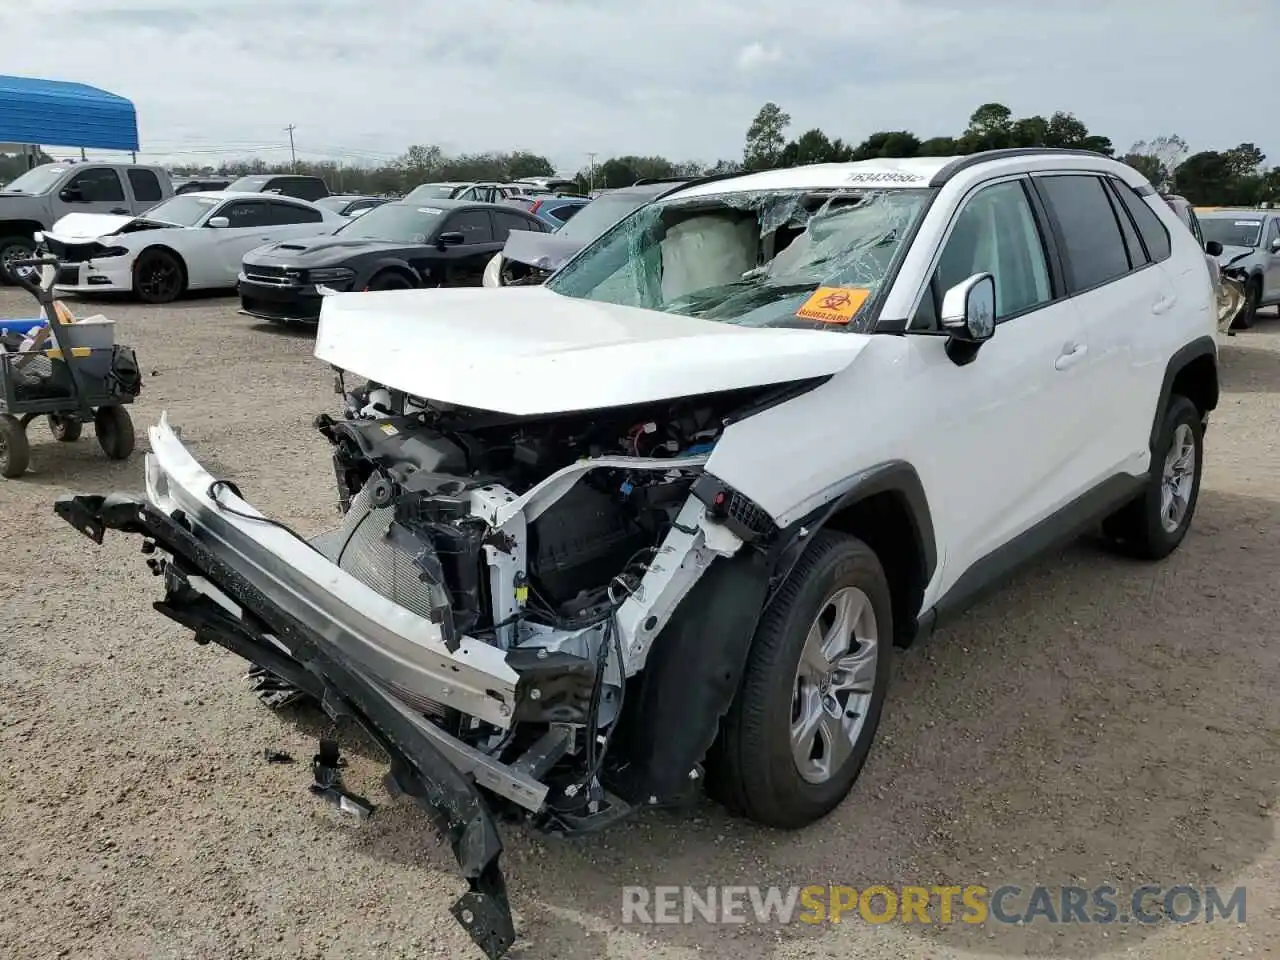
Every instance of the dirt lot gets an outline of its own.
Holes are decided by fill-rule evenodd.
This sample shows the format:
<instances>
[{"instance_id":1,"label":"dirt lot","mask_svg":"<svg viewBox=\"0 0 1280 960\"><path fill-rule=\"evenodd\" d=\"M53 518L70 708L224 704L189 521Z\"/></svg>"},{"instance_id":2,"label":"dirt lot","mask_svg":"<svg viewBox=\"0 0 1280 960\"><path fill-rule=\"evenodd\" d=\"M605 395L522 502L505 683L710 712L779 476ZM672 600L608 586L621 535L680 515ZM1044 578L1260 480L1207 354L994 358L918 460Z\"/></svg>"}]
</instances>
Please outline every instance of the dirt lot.
<instances>
[{"instance_id":1,"label":"dirt lot","mask_svg":"<svg viewBox=\"0 0 1280 960\"><path fill-rule=\"evenodd\" d=\"M795 836L768 832L730 820L710 804L688 816L650 815L593 841L549 841L509 828L505 862L522 938L511 956L532 960L854 957L1220 957L1280 952L1280 486L1280 321L1270 318L1222 347L1223 401L1208 437L1208 466L1195 525L1182 550L1155 568L1118 561L1085 542L1040 567L924 647L900 656L881 738L853 795L831 819ZM0 654L0 958L478 957L446 911L461 889L450 855L422 814L381 792L379 758L352 739L350 785L382 804L371 822L357 826L308 795L308 763L324 721L313 713L271 714L241 687L242 663L220 649L201 647L148 606L160 593L131 540L116 536L99 549L51 515L51 499L63 492L139 487L143 458L111 465L91 439L59 446L35 423L32 471L21 481L0 481L0 583L4 596ZM257 506L311 534L337 519L326 445L309 424L335 401L327 369L310 358L310 339L255 326L226 299L200 299L161 309L116 303L76 309L114 315L150 377L134 414L141 432L165 409L210 471L235 480ZM1143 883L1248 885L1247 923L1138 926L872 926L855 919L836 926L622 927L620 886L628 884L1097 884L1110 881L1123 890ZM27 316L29 300L0 289L0 316ZM297 765L267 765L266 747L290 751Z\"/></svg>"}]
</instances>

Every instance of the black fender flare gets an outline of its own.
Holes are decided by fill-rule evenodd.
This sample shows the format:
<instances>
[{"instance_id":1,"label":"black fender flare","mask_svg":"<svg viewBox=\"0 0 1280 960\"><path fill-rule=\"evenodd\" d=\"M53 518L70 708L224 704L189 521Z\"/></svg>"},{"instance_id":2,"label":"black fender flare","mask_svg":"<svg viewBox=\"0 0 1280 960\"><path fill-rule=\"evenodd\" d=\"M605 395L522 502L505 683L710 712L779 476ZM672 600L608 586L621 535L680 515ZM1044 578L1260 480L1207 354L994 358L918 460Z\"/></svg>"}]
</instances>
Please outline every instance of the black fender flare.
<instances>
[{"instance_id":1,"label":"black fender flare","mask_svg":"<svg viewBox=\"0 0 1280 960\"><path fill-rule=\"evenodd\" d=\"M1177 350L1167 363L1153 419L1149 441L1149 445L1154 454L1163 412L1167 408L1174 383L1179 373L1192 362L1204 356L1213 357L1216 367L1217 355L1217 344L1213 337L1206 335L1189 342ZM1215 409L1217 405L1218 391L1216 387L1208 409Z\"/></svg>"},{"instance_id":2,"label":"black fender flare","mask_svg":"<svg viewBox=\"0 0 1280 960\"><path fill-rule=\"evenodd\" d=\"M921 559L920 582L927 585L937 569L937 546L929 502L918 473L910 463L902 460L889 460L868 468L849 478L836 488L841 492L782 530L771 551L772 567L770 602L811 542L813 533L823 528L832 517L842 510L876 494L893 493L903 498Z\"/></svg>"},{"instance_id":3,"label":"black fender flare","mask_svg":"<svg viewBox=\"0 0 1280 960\"><path fill-rule=\"evenodd\" d=\"M403 274L416 287L421 287L423 283L420 274L409 265L407 261L394 257L388 257L376 261L362 268L358 273L353 288L359 290L367 286L373 278L385 271L390 270Z\"/></svg>"}]
</instances>

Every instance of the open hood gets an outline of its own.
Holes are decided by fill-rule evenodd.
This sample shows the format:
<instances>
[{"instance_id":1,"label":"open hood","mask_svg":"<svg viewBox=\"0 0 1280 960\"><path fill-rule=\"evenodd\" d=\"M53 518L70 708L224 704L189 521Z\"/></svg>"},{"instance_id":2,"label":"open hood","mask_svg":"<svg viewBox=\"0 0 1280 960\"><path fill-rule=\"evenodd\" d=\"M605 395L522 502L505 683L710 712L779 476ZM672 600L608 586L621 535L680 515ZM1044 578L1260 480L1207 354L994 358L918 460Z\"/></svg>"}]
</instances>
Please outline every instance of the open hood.
<instances>
[{"instance_id":1,"label":"open hood","mask_svg":"<svg viewBox=\"0 0 1280 960\"><path fill-rule=\"evenodd\" d=\"M122 215L82 213L74 213L63 216L54 223L52 229L45 231L46 235L65 242L90 241L117 232L137 218L132 216Z\"/></svg>"},{"instance_id":2,"label":"open hood","mask_svg":"<svg viewBox=\"0 0 1280 960\"><path fill-rule=\"evenodd\" d=\"M550 272L555 271L583 247L584 241L554 233L542 233L525 230L514 230L509 234L502 253L503 258Z\"/></svg>"},{"instance_id":3,"label":"open hood","mask_svg":"<svg viewBox=\"0 0 1280 960\"><path fill-rule=\"evenodd\" d=\"M565 297L540 286L505 288L501 293L482 289L436 289L338 294L324 297L317 334L315 357L346 371L421 398L516 415L533 415L597 409L826 376L845 368L870 340L863 334L797 329L750 328L642 309Z\"/></svg>"}]
</instances>

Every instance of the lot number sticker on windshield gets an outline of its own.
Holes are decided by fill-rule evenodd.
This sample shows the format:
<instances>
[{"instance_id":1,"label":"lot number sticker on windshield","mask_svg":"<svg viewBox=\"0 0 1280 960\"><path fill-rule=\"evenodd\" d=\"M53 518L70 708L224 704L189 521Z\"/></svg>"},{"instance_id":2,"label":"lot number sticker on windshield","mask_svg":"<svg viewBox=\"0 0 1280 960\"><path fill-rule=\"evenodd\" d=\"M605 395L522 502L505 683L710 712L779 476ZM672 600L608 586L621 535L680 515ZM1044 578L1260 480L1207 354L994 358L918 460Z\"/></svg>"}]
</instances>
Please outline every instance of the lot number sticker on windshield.
<instances>
[{"instance_id":1,"label":"lot number sticker on windshield","mask_svg":"<svg viewBox=\"0 0 1280 960\"><path fill-rule=\"evenodd\" d=\"M832 324L844 325L849 323L870 295L870 290L863 288L819 287L796 313L796 317Z\"/></svg>"}]
</instances>

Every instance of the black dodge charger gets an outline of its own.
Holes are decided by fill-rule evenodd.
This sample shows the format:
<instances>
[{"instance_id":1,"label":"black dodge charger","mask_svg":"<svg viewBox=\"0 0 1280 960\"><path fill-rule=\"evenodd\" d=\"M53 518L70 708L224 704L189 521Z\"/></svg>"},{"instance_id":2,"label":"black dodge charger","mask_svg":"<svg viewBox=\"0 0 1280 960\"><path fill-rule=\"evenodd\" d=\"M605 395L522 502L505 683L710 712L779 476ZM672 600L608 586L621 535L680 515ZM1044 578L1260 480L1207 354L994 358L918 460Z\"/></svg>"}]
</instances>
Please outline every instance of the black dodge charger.
<instances>
[{"instance_id":1,"label":"black dodge charger","mask_svg":"<svg viewBox=\"0 0 1280 960\"><path fill-rule=\"evenodd\" d=\"M516 206L434 199L427 203L392 202L378 206L328 235L277 242L255 249L244 256L238 282L242 312L259 318L284 322L317 322L323 294L316 287L341 292L443 286L480 286L487 261L502 249L511 230L547 232L548 226Z\"/></svg>"}]
</instances>

